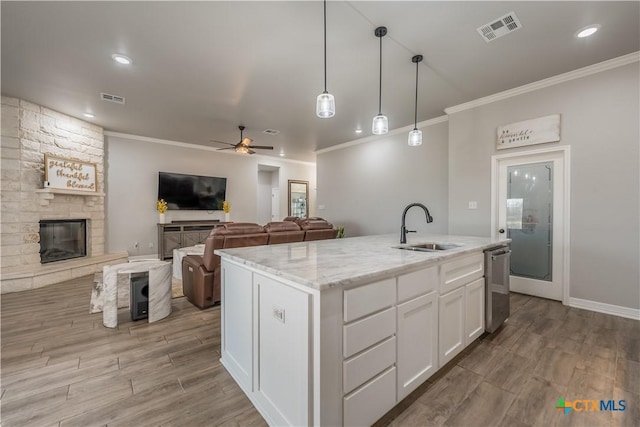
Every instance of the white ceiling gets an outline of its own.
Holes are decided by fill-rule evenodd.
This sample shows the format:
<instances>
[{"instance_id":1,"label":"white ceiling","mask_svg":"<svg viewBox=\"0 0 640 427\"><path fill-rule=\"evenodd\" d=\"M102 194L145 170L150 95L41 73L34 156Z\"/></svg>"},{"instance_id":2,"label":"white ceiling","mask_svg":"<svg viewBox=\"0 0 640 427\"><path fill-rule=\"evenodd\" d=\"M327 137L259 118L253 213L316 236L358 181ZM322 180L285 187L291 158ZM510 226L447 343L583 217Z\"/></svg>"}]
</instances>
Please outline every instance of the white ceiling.
<instances>
[{"instance_id":1,"label":"white ceiling","mask_svg":"<svg viewBox=\"0 0 640 427\"><path fill-rule=\"evenodd\" d=\"M470 2L332 1L328 3L328 91L336 96L337 116L323 120L315 117L315 98L323 90L322 1L251 2L1 2L2 93L35 102L79 118L87 111L96 115L91 121L110 131L212 146L208 140L239 141L238 124L246 125L245 136L255 140L254 144L276 146L273 156L284 150L288 159L315 160L312 151L370 135L371 119L377 112L378 82L378 42L373 29L383 24L389 31L383 42L383 87L382 112L389 116L391 130L413 123L415 67L410 58L415 54L425 55L420 70L419 121L441 116L445 108L602 61L640 50L640 1L617 2ZM475 29L513 10L519 18L523 28L490 43L483 41ZM602 27L592 38L576 39L575 31L594 22ZM126 97L125 106L100 101L100 91ZM122 53L134 59L131 67L118 64L111 59L112 53ZM260 132L268 127L282 131L274 137ZM358 136L353 132L357 126L365 131Z\"/></svg>"}]
</instances>

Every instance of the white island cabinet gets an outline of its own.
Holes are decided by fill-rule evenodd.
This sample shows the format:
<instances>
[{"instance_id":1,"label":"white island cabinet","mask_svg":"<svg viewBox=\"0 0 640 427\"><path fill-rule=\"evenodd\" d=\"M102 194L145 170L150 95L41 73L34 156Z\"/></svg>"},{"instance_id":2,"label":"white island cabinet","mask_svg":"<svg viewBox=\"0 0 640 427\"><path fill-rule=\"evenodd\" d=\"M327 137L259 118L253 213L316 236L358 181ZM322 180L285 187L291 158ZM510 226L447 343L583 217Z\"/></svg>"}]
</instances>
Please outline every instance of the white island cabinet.
<instances>
[{"instance_id":1,"label":"white island cabinet","mask_svg":"<svg viewBox=\"0 0 640 427\"><path fill-rule=\"evenodd\" d=\"M220 250L216 252L222 257L222 363L270 425L362 426L371 425L424 382L441 367L484 332L484 287L482 250L496 244L491 239L461 236L433 236L414 238L414 242L441 242L458 245L447 251L419 252L397 249L396 236L368 236L357 238Z\"/></svg>"}]
</instances>

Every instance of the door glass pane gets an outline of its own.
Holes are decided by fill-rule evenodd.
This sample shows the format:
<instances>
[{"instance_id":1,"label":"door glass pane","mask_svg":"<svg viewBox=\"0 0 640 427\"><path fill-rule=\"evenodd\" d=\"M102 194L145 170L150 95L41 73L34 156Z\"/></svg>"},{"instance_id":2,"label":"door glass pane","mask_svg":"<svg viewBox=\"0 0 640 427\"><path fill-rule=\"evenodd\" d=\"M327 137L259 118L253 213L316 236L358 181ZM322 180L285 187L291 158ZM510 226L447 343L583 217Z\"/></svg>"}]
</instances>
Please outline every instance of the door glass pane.
<instances>
[{"instance_id":1,"label":"door glass pane","mask_svg":"<svg viewBox=\"0 0 640 427\"><path fill-rule=\"evenodd\" d=\"M512 239L511 274L518 276L548 281L552 281L552 257L553 167L553 162L540 163L514 166L508 167L507 204L507 236Z\"/></svg>"}]
</instances>

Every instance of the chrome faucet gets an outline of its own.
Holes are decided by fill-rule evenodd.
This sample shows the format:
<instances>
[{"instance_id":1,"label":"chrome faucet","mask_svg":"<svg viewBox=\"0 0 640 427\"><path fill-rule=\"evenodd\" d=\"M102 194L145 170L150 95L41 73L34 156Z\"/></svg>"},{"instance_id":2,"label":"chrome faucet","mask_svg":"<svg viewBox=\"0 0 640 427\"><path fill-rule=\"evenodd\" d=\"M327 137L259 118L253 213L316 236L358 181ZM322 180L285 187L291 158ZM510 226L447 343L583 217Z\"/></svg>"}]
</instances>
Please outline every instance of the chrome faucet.
<instances>
[{"instance_id":1,"label":"chrome faucet","mask_svg":"<svg viewBox=\"0 0 640 427\"><path fill-rule=\"evenodd\" d=\"M417 232L414 230L408 230L405 225L406 221L406 215L409 209L415 206L422 208L425 212L427 224L433 222L433 218L430 214L428 208L424 205L420 203L412 203L407 206L404 210L402 217L401 234L400 243L404 245L407 241L406 237L407 233Z\"/></svg>"}]
</instances>

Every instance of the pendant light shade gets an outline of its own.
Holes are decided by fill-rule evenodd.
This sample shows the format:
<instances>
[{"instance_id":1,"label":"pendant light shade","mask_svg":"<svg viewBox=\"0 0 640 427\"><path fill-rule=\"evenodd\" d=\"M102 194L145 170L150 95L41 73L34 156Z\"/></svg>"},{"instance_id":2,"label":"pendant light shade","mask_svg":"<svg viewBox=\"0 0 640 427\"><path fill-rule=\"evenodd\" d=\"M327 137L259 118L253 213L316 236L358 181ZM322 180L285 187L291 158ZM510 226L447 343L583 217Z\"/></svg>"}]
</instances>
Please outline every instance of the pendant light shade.
<instances>
[{"instance_id":1,"label":"pendant light shade","mask_svg":"<svg viewBox=\"0 0 640 427\"><path fill-rule=\"evenodd\" d=\"M383 115L381 109L382 76L382 39L387 33L387 28L382 26L377 28L376 28L374 33L376 37L378 37L380 41L380 46L379 89L379 110L378 114L373 118L372 127L372 133L376 135L387 134L388 132L388 120L387 116Z\"/></svg>"},{"instance_id":2,"label":"pendant light shade","mask_svg":"<svg viewBox=\"0 0 640 427\"><path fill-rule=\"evenodd\" d=\"M324 92L317 96L316 113L319 118L332 118L335 114L335 99L333 95L326 92Z\"/></svg>"},{"instance_id":3,"label":"pendant light shade","mask_svg":"<svg viewBox=\"0 0 640 427\"><path fill-rule=\"evenodd\" d=\"M412 62L416 64L416 74L415 97L414 120L414 129L409 133L408 140L408 146L417 146L422 145L422 131L417 129L417 115L418 93L418 74L419 64L423 59L423 55L416 55L412 57Z\"/></svg>"},{"instance_id":4,"label":"pendant light shade","mask_svg":"<svg viewBox=\"0 0 640 427\"><path fill-rule=\"evenodd\" d=\"M327 66L326 29L326 0L324 0L324 91L317 97L316 108L316 113L319 118L332 118L335 114L335 97L327 92Z\"/></svg>"},{"instance_id":5,"label":"pendant light shade","mask_svg":"<svg viewBox=\"0 0 640 427\"><path fill-rule=\"evenodd\" d=\"M372 128L372 133L376 135L384 134L388 133L388 118L384 115L380 114L373 117Z\"/></svg>"},{"instance_id":6,"label":"pendant light shade","mask_svg":"<svg viewBox=\"0 0 640 427\"><path fill-rule=\"evenodd\" d=\"M417 146L422 145L422 131L417 129L413 129L409 134L408 141L408 145L411 146Z\"/></svg>"}]
</instances>

